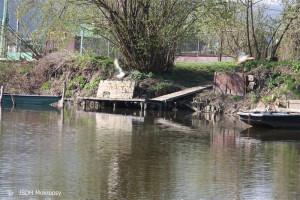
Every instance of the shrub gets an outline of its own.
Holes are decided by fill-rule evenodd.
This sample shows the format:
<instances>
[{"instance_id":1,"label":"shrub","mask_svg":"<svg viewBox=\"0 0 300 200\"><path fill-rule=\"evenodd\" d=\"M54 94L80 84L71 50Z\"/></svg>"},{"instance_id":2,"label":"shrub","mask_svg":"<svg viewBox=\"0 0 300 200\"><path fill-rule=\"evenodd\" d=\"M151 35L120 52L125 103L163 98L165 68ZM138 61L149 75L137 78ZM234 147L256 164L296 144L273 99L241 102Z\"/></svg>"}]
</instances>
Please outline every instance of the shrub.
<instances>
[{"instance_id":1,"label":"shrub","mask_svg":"<svg viewBox=\"0 0 300 200\"><path fill-rule=\"evenodd\" d=\"M265 104L269 104L275 101L272 97L264 96L263 95L262 99Z\"/></svg>"},{"instance_id":2,"label":"shrub","mask_svg":"<svg viewBox=\"0 0 300 200\"><path fill-rule=\"evenodd\" d=\"M278 90L277 92L276 90L275 94L274 94L271 96L263 96L262 99L263 100L265 104L269 104L273 102L277 99L278 99L280 95Z\"/></svg>"},{"instance_id":3,"label":"shrub","mask_svg":"<svg viewBox=\"0 0 300 200\"><path fill-rule=\"evenodd\" d=\"M164 88L172 87L176 86L175 87L177 86L172 83L168 83L162 82L164 83L159 83L153 88L157 91L160 90Z\"/></svg>"},{"instance_id":4,"label":"shrub","mask_svg":"<svg viewBox=\"0 0 300 200\"><path fill-rule=\"evenodd\" d=\"M79 56L75 57L75 61L74 64L76 67L77 65L79 69L81 69L88 65L91 61L91 59L89 55L82 55L84 56Z\"/></svg>"},{"instance_id":5,"label":"shrub","mask_svg":"<svg viewBox=\"0 0 300 200\"><path fill-rule=\"evenodd\" d=\"M92 64L93 64L102 68L102 69L113 68L114 68L114 60L110 58L100 55L96 55L98 56L94 56L91 60Z\"/></svg>"},{"instance_id":6,"label":"shrub","mask_svg":"<svg viewBox=\"0 0 300 200\"><path fill-rule=\"evenodd\" d=\"M29 72L33 67L34 66L26 66L24 67L20 67L19 70L20 75L21 74L25 74Z\"/></svg>"},{"instance_id":7,"label":"shrub","mask_svg":"<svg viewBox=\"0 0 300 200\"><path fill-rule=\"evenodd\" d=\"M139 73L132 76L134 77L134 78L138 80L142 80L146 78L147 76L147 75L143 73Z\"/></svg>"},{"instance_id":8,"label":"shrub","mask_svg":"<svg viewBox=\"0 0 300 200\"><path fill-rule=\"evenodd\" d=\"M67 88L67 90L75 89L78 85L80 89L83 89L87 83L87 80L81 75L80 75L76 77L68 83Z\"/></svg>"},{"instance_id":9,"label":"shrub","mask_svg":"<svg viewBox=\"0 0 300 200\"><path fill-rule=\"evenodd\" d=\"M232 97L234 101L236 101L240 100L243 96L239 96L235 95Z\"/></svg>"},{"instance_id":10,"label":"shrub","mask_svg":"<svg viewBox=\"0 0 300 200\"><path fill-rule=\"evenodd\" d=\"M265 75L266 81L265 83L268 88L269 89L271 90L283 83L284 83L284 78L282 77L280 72L276 71L273 73L271 73L267 75Z\"/></svg>"},{"instance_id":11,"label":"shrub","mask_svg":"<svg viewBox=\"0 0 300 200\"><path fill-rule=\"evenodd\" d=\"M260 95L258 94L253 94L251 98L251 102L253 103L257 103L259 101Z\"/></svg>"},{"instance_id":12,"label":"shrub","mask_svg":"<svg viewBox=\"0 0 300 200\"><path fill-rule=\"evenodd\" d=\"M298 72L300 69L300 62L297 62L292 64L292 69L294 72Z\"/></svg>"},{"instance_id":13,"label":"shrub","mask_svg":"<svg viewBox=\"0 0 300 200\"><path fill-rule=\"evenodd\" d=\"M244 65L244 71L247 72L251 71L251 69L257 68L257 64L259 64L255 61L249 61L251 62L246 62Z\"/></svg>"},{"instance_id":14,"label":"shrub","mask_svg":"<svg viewBox=\"0 0 300 200\"><path fill-rule=\"evenodd\" d=\"M51 82L48 81L48 82L43 83L43 84L40 89L45 90L50 90L51 88Z\"/></svg>"},{"instance_id":15,"label":"shrub","mask_svg":"<svg viewBox=\"0 0 300 200\"><path fill-rule=\"evenodd\" d=\"M85 86L85 89L87 89L91 91L93 91L98 88L96 87L98 86L100 81L106 79L103 77L98 77L100 78L96 78L92 80L88 85L88 82Z\"/></svg>"},{"instance_id":16,"label":"shrub","mask_svg":"<svg viewBox=\"0 0 300 200\"><path fill-rule=\"evenodd\" d=\"M147 76L147 77L152 78L154 78L154 74L151 72L149 72Z\"/></svg>"}]
</instances>

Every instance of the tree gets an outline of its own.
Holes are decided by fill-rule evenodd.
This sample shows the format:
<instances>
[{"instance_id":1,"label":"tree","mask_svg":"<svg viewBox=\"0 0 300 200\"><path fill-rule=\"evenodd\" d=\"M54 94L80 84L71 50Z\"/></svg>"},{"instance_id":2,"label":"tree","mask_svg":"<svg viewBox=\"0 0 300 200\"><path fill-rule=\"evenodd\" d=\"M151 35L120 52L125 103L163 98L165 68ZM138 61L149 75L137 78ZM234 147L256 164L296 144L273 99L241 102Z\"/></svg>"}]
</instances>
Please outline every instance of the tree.
<instances>
[{"instance_id":1,"label":"tree","mask_svg":"<svg viewBox=\"0 0 300 200\"><path fill-rule=\"evenodd\" d=\"M198 30L212 35L215 40L213 41L219 49L223 53L235 57L237 56L237 50L242 51L253 56L258 60L265 59L275 60L279 48L282 44L282 41L286 42L284 39L291 26L297 27L295 23L299 17L299 1L295 0L281 0L281 8L282 10L275 14L270 13L269 7L270 5L261 0L239 0L235 1L215 0L215 4L219 5L211 8L220 8L217 10L212 9L200 23ZM220 45L219 41L226 45ZM206 25L202 23L206 21ZM227 10L229 12L222 12ZM203 27L207 27L204 30Z\"/></svg>"},{"instance_id":2,"label":"tree","mask_svg":"<svg viewBox=\"0 0 300 200\"><path fill-rule=\"evenodd\" d=\"M285 2L283 1L284 10L282 16L282 18L272 36L272 38L275 38L277 36L278 39L273 43L271 51L270 60L274 60L275 57L278 49L286 33L289 29L292 24L293 26L293 21L299 18L300 7L300 3L298 1L294 2L290 1Z\"/></svg>"},{"instance_id":3,"label":"tree","mask_svg":"<svg viewBox=\"0 0 300 200\"><path fill-rule=\"evenodd\" d=\"M15 0L18 7L15 14L21 25L22 29L22 37L30 39L31 45L35 47L35 51L39 51L39 54L43 55L46 43L50 41L56 41L57 48L59 49L64 46L68 43L71 35L79 34L81 29L81 25L91 21L92 16L101 14L98 10L88 6L83 5L79 6L74 4L68 0Z\"/></svg>"},{"instance_id":4,"label":"tree","mask_svg":"<svg viewBox=\"0 0 300 200\"><path fill-rule=\"evenodd\" d=\"M184 34L193 22L194 18L191 14L200 4L203 5L205 1L197 0L165 0L161 1L147 0L90 0L86 1L81 1L84 5L96 6L104 16L105 20L96 16L94 20L95 27L106 27L107 31L111 33L119 47L124 60L129 69L135 69L146 73L150 72L159 73L169 72L172 68L175 57L177 42Z\"/></svg>"}]
</instances>

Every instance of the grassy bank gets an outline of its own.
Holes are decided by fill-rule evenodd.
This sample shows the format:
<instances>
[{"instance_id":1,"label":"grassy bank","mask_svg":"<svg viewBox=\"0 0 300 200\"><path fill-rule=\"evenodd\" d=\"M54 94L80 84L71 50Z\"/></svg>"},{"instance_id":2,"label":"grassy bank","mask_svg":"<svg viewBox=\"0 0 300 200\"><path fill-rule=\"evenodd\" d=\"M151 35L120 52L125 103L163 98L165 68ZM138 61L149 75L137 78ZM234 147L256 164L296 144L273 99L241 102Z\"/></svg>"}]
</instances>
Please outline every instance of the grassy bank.
<instances>
[{"instance_id":1,"label":"grassy bank","mask_svg":"<svg viewBox=\"0 0 300 200\"><path fill-rule=\"evenodd\" d=\"M230 62L217 62L215 63L176 63L173 70L171 74L166 74L161 76L162 79L167 80L171 80L185 87L189 87L198 85L202 83L207 82L213 81L214 73L215 72L220 72L231 71L235 70L240 67L236 63Z\"/></svg>"}]
</instances>

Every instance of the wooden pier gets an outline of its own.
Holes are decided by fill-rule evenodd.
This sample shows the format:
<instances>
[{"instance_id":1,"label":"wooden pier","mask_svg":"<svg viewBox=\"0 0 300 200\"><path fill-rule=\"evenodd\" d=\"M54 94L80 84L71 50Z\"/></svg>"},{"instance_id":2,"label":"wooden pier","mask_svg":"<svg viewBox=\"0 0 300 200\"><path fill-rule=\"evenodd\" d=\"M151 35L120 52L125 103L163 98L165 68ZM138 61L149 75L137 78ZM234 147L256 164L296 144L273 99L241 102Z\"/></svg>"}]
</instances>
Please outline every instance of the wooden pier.
<instances>
[{"instance_id":1,"label":"wooden pier","mask_svg":"<svg viewBox=\"0 0 300 200\"><path fill-rule=\"evenodd\" d=\"M117 109L116 108L118 104L133 105L133 104L140 107L142 111L147 109L147 101L146 103L145 99L134 99L116 98L97 98L83 97L79 97L77 100L77 104L81 104L83 108L83 110L90 111L96 111L106 104L108 104L112 105L113 109Z\"/></svg>"},{"instance_id":2,"label":"wooden pier","mask_svg":"<svg viewBox=\"0 0 300 200\"><path fill-rule=\"evenodd\" d=\"M190 88L176 92L165 95L150 99L150 101L162 102L166 102L171 101L184 97L200 92L206 89L212 88L212 85L205 85L203 86L198 86Z\"/></svg>"},{"instance_id":3,"label":"wooden pier","mask_svg":"<svg viewBox=\"0 0 300 200\"><path fill-rule=\"evenodd\" d=\"M185 89L177 92L172 93L158 97L150 99L149 102L150 103L154 104L158 104L159 108L159 110L166 109L170 106L170 104L174 102L176 107L177 103L177 101L184 98L194 95L206 89L208 89L212 88L212 85L201 85L203 86L198 86L190 88Z\"/></svg>"},{"instance_id":4,"label":"wooden pier","mask_svg":"<svg viewBox=\"0 0 300 200\"><path fill-rule=\"evenodd\" d=\"M208 89L212 88L212 85L202 85L204 86L199 86L190 88L180 91L169 94L154 98L146 100L145 99L125 98L102 98L94 97L96 98L84 97L79 97L78 100L78 104L81 104L84 110L91 111L97 111L102 106L106 104L113 105L111 106L115 109L118 105L118 104L139 106L141 110L145 110L150 106L148 105L153 105L153 107L158 107L159 110L164 110L168 109L173 102L177 103L176 101L196 94L206 89Z\"/></svg>"}]
</instances>

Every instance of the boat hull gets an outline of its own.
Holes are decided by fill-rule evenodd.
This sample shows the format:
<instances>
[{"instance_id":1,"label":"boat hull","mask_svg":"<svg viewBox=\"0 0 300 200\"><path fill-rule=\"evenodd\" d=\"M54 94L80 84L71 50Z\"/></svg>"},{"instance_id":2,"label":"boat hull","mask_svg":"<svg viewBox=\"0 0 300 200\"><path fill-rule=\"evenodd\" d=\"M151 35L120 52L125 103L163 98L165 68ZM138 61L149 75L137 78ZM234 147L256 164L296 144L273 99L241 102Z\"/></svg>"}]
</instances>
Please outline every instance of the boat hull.
<instances>
[{"instance_id":1,"label":"boat hull","mask_svg":"<svg viewBox=\"0 0 300 200\"><path fill-rule=\"evenodd\" d=\"M22 104L39 105L47 105L51 104L60 100L62 98L59 96L53 96L35 95L27 95L5 94L3 95L2 104L5 105L12 105L12 99L11 97L12 95L14 99L16 104Z\"/></svg>"},{"instance_id":2,"label":"boat hull","mask_svg":"<svg viewBox=\"0 0 300 200\"><path fill-rule=\"evenodd\" d=\"M239 112L238 115L240 116L240 120L252 126L259 127L283 128L299 129L300 127L300 113L277 112L254 112L248 111L250 112Z\"/></svg>"}]
</instances>

